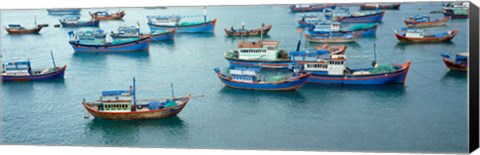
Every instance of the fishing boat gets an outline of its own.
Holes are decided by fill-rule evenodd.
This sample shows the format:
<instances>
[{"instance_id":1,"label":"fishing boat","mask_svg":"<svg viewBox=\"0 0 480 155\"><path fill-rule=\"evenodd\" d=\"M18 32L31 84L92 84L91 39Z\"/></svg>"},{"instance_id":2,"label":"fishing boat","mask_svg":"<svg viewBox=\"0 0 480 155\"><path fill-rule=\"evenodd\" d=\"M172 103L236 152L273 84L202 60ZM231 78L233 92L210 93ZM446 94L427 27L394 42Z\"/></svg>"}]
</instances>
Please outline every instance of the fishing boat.
<instances>
[{"instance_id":1,"label":"fishing boat","mask_svg":"<svg viewBox=\"0 0 480 155\"><path fill-rule=\"evenodd\" d=\"M464 18L468 18L469 10L469 2L463 2L461 3L453 4L445 6L444 9L444 16L450 16L453 18L451 19Z\"/></svg>"},{"instance_id":2,"label":"fishing boat","mask_svg":"<svg viewBox=\"0 0 480 155\"><path fill-rule=\"evenodd\" d=\"M101 95L99 100L91 102L87 102L84 98L82 104L87 111L96 118L108 120L129 120L152 119L160 119L169 117L174 116L181 112L188 102L192 95L188 95L184 97L173 97L172 93L172 98L160 99L155 99L137 100L136 98L135 77L133 80L133 88L131 85L129 90L112 90L102 91L102 95Z\"/></svg>"},{"instance_id":3,"label":"fishing boat","mask_svg":"<svg viewBox=\"0 0 480 155\"><path fill-rule=\"evenodd\" d=\"M23 26L19 24L10 24L6 27L4 27L6 31L10 34L38 34L41 30L43 27L43 25L37 25L36 27L28 29Z\"/></svg>"},{"instance_id":4,"label":"fishing boat","mask_svg":"<svg viewBox=\"0 0 480 155\"><path fill-rule=\"evenodd\" d=\"M382 22L383 17L385 13L385 10L378 10L370 12L366 11L351 13L350 12L348 8L339 8L341 9L331 11L331 12L325 14L325 16L327 20L331 20L339 22L354 23L377 22Z\"/></svg>"},{"instance_id":5,"label":"fishing boat","mask_svg":"<svg viewBox=\"0 0 480 155\"><path fill-rule=\"evenodd\" d=\"M123 10L118 12L112 13L110 13L106 11L98 11L93 13L89 12L89 13L92 18L92 19L99 20L122 20L123 18L126 14L125 10Z\"/></svg>"},{"instance_id":6,"label":"fishing boat","mask_svg":"<svg viewBox=\"0 0 480 155\"><path fill-rule=\"evenodd\" d=\"M208 20L207 17L206 13L206 9L204 9L204 15L201 15L185 16L185 17L177 15L163 16L147 16L148 22L149 27L151 31L164 30L174 28L176 28L176 32L181 33L185 32L189 33L206 32L214 32L215 26L217 19L215 18L212 20ZM203 20L200 21L196 20L198 21L181 22L181 20L187 18L201 17L203 16Z\"/></svg>"},{"instance_id":7,"label":"fishing boat","mask_svg":"<svg viewBox=\"0 0 480 155\"><path fill-rule=\"evenodd\" d=\"M93 19L89 20L80 20L80 17L78 16L65 16L65 17L59 20L59 21L63 28L64 27L99 27L99 22L101 21Z\"/></svg>"},{"instance_id":8,"label":"fishing boat","mask_svg":"<svg viewBox=\"0 0 480 155\"><path fill-rule=\"evenodd\" d=\"M96 30L94 31L87 31L83 32L83 31L76 32L71 31L69 32L70 40L69 42L75 52L125 52L144 51L148 51L150 43L150 35L141 35L135 38L113 39L108 34L103 32L103 30Z\"/></svg>"},{"instance_id":9,"label":"fishing boat","mask_svg":"<svg viewBox=\"0 0 480 155\"><path fill-rule=\"evenodd\" d=\"M48 14L51 15L80 15L81 9L77 8L67 8L65 9L47 9Z\"/></svg>"},{"instance_id":10,"label":"fishing boat","mask_svg":"<svg viewBox=\"0 0 480 155\"><path fill-rule=\"evenodd\" d=\"M362 36L368 36L375 35L378 25L377 23L363 23L351 24L348 26L339 22L330 22L326 23L319 23L316 25L311 29L309 29L309 32L313 34L339 34L354 33L354 32L358 33L362 32Z\"/></svg>"},{"instance_id":11,"label":"fishing boat","mask_svg":"<svg viewBox=\"0 0 480 155\"><path fill-rule=\"evenodd\" d=\"M450 56L448 54L444 54L440 55L443 57L443 62L445 63L446 67L450 69L450 70L457 71L468 71L468 61L469 53L467 52L465 53L460 53L456 54L456 56L455 61L450 60Z\"/></svg>"},{"instance_id":12,"label":"fishing boat","mask_svg":"<svg viewBox=\"0 0 480 155\"><path fill-rule=\"evenodd\" d=\"M417 15L408 18L404 20L405 25L408 27L413 27L422 28L431 27L446 26L449 21L450 21L451 17L452 16L448 16L440 19L434 20L432 21L429 16L423 15Z\"/></svg>"},{"instance_id":13,"label":"fishing boat","mask_svg":"<svg viewBox=\"0 0 480 155\"><path fill-rule=\"evenodd\" d=\"M222 74L219 68L214 68L215 72L225 86L238 89L256 90L273 91L292 91L297 89L303 85L306 81L310 73L301 74L295 72L291 75L282 75L264 76L260 76L258 68L253 68L237 67L229 70L229 75Z\"/></svg>"},{"instance_id":14,"label":"fishing boat","mask_svg":"<svg viewBox=\"0 0 480 155\"><path fill-rule=\"evenodd\" d=\"M299 27L306 28L311 28L315 25L323 23L329 23L329 21L327 21L319 17L321 16L317 15L309 14L311 15L303 15L301 19L297 21L299 25Z\"/></svg>"},{"instance_id":15,"label":"fishing boat","mask_svg":"<svg viewBox=\"0 0 480 155\"><path fill-rule=\"evenodd\" d=\"M400 42L415 42L419 43L424 42L446 42L450 41L455 37L458 32L458 30L453 30L445 32L435 34L431 34L427 33L422 29L410 28L403 28L401 33L395 30L395 35Z\"/></svg>"},{"instance_id":16,"label":"fishing boat","mask_svg":"<svg viewBox=\"0 0 480 155\"><path fill-rule=\"evenodd\" d=\"M305 37L306 39L311 42L322 43L349 43L358 41L362 35L362 32L351 32L353 33L339 34L341 35L329 34L307 34L306 32Z\"/></svg>"},{"instance_id":17,"label":"fishing boat","mask_svg":"<svg viewBox=\"0 0 480 155\"><path fill-rule=\"evenodd\" d=\"M33 81L42 80L59 79L63 79L66 69L66 64L62 67L58 67L55 65L55 61L52 53L53 68L36 69L32 69L31 67L31 63L29 60L25 61L16 61L8 62L5 64L3 64L3 70L1 76L3 81Z\"/></svg>"},{"instance_id":18,"label":"fishing boat","mask_svg":"<svg viewBox=\"0 0 480 155\"><path fill-rule=\"evenodd\" d=\"M252 36L267 35L270 30L272 27L272 25L271 24L267 25L262 24L261 28L255 29L250 29L252 30L246 29L245 29L243 24L242 23L242 28L236 29L233 28L233 26L229 29L224 29L224 32L225 30L227 36Z\"/></svg>"},{"instance_id":19,"label":"fishing boat","mask_svg":"<svg viewBox=\"0 0 480 155\"><path fill-rule=\"evenodd\" d=\"M380 9L385 10L389 9L390 10L398 10L400 7L400 3L389 4L385 4L381 5L383 4L373 3L365 3L367 4L363 4L359 7L363 10L375 10Z\"/></svg>"},{"instance_id":20,"label":"fishing boat","mask_svg":"<svg viewBox=\"0 0 480 155\"><path fill-rule=\"evenodd\" d=\"M323 11L323 10L328 8L329 9L335 9L336 5L334 4L317 4L313 5L307 4L296 4L298 5L293 5L289 6L289 7L292 12L314 12Z\"/></svg>"},{"instance_id":21,"label":"fishing boat","mask_svg":"<svg viewBox=\"0 0 480 155\"><path fill-rule=\"evenodd\" d=\"M372 68L350 69L346 66L346 55L342 54L336 55L329 55L327 51L318 51L314 52L302 51L294 51L290 53L292 61L298 62L300 70L304 73L311 73L307 80L307 83L328 84L364 85L379 85L393 83L397 83L404 84L410 67L411 62L409 61L404 64L391 64L377 65L375 60Z\"/></svg>"},{"instance_id":22,"label":"fishing boat","mask_svg":"<svg viewBox=\"0 0 480 155\"><path fill-rule=\"evenodd\" d=\"M141 35L143 35L140 31L140 30L139 26L135 27L136 26L119 26L117 32L111 32L110 36L114 39L136 38L137 38ZM151 32L150 37L151 35L151 41L160 41L173 39L174 35L175 35L176 29L172 28L174 29L160 30L159 30Z\"/></svg>"}]
</instances>

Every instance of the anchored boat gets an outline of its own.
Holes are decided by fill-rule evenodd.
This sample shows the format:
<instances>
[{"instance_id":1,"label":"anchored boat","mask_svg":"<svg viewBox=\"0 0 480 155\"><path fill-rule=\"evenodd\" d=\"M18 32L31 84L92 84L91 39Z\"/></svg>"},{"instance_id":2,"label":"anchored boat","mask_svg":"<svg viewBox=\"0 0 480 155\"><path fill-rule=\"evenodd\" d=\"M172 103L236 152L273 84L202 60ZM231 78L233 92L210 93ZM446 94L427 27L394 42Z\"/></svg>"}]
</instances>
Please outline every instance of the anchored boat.
<instances>
[{"instance_id":1,"label":"anchored boat","mask_svg":"<svg viewBox=\"0 0 480 155\"><path fill-rule=\"evenodd\" d=\"M289 6L290 10L293 12L315 12L324 11L326 9L335 9L336 5L334 4L318 4L314 5L304 4L299 4L297 5L293 5Z\"/></svg>"},{"instance_id":2,"label":"anchored boat","mask_svg":"<svg viewBox=\"0 0 480 155\"><path fill-rule=\"evenodd\" d=\"M362 5L359 7L363 10L375 10L379 9L384 10L390 9L388 10L398 10L400 7L400 3L388 4L371 3L367 3Z\"/></svg>"},{"instance_id":3,"label":"anchored boat","mask_svg":"<svg viewBox=\"0 0 480 155\"><path fill-rule=\"evenodd\" d=\"M150 119L159 119L174 116L181 112L186 105L192 95L188 95L184 97L173 97L172 93L172 98L162 99L137 100L136 98L135 77L133 80L133 89L131 85L130 90L114 90L102 91L102 95L98 101L92 102L88 102L83 99L82 104L87 111L88 112L95 117L108 120L127 120Z\"/></svg>"},{"instance_id":4,"label":"anchored boat","mask_svg":"<svg viewBox=\"0 0 480 155\"><path fill-rule=\"evenodd\" d=\"M463 3L451 4L444 6L444 16L450 16L454 19L461 18L468 18L469 10L469 2L461 2Z\"/></svg>"},{"instance_id":5,"label":"anchored boat","mask_svg":"<svg viewBox=\"0 0 480 155\"><path fill-rule=\"evenodd\" d=\"M138 37L144 34L140 33L140 29L139 24L137 27L133 26L122 26L118 27L118 31L117 32L113 32L113 30L110 35L113 39L117 39L136 38L140 38ZM160 41L173 39L174 36L176 32L176 30L174 27L173 29L159 30L151 32L150 37L151 37L151 41Z\"/></svg>"},{"instance_id":6,"label":"anchored boat","mask_svg":"<svg viewBox=\"0 0 480 155\"><path fill-rule=\"evenodd\" d=\"M32 69L30 60L24 61L14 61L3 64L3 70L1 76L3 81L32 81L43 80L58 79L62 79L64 78L64 74L66 70L66 64L62 67L58 67L55 65L55 61L52 53L53 68L36 69Z\"/></svg>"},{"instance_id":7,"label":"anchored boat","mask_svg":"<svg viewBox=\"0 0 480 155\"><path fill-rule=\"evenodd\" d=\"M246 29L245 29L243 24L242 23L242 28L236 29L233 28L233 26L229 29L224 29L225 33L226 31L227 36L252 36L267 35L270 30L272 27L272 25L271 24L267 25L262 24L261 28L255 29L250 29L252 30Z\"/></svg>"},{"instance_id":8,"label":"anchored boat","mask_svg":"<svg viewBox=\"0 0 480 155\"><path fill-rule=\"evenodd\" d=\"M376 22L382 22L383 17L385 13L385 10L378 10L371 12L365 12L367 11L351 13L350 12L348 8L339 8L341 9L331 11L331 12L325 14L325 16L327 20L331 20L339 22L354 23Z\"/></svg>"},{"instance_id":9,"label":"anchored boat","mask_svg":"<svg viewBox=\"0 0 480 155\"><path fill-rule=\"evenodd\" d=\"M10 24L6 27L4 27L6 31L10 34L38 34L41 30L44 27L41 25L37 25L36 27L28 29L19 24Z\"/></svg>"},{"instance_id":10,"label":"anchored boat","mask_svg":"<svg viewBox=\"0 0 480 155\"><path fill-rule=\"evenodd\" d=\"M63 28L64 27L99 27L99 22L101 21L93 19L89 20L80 20L80 17L78 16L65 16L65 17L59 20L59 21Z\"/></svg>"},{"instance_id":11,"label":"anchored boat","mask_svg":"<svg viewBox=\"0 0 480 155\"><path fill-rule=\"evenodd\" d=\"M319 23L316 25L311 29L308 31L312 34L329 34L336 35L350 33L362 33L362 36L368 36L375 35L378 25L377 23L366 23L350 24L349 26L345 26L345 25L339 22L330 22L326 23Z\"/></svg>"},{"instance_id":12,"label":"anchored boat","mask_svg":"<svg viewBox=\"0 0 480 155\"><path fill-rule=\"evenodd\" d=\"M238 89L258 90L273 91L290 91L295 90L300 87L305 83L307 79L310 74L309 73L303 74L298 73L294 73L291 75L260 76L258 68L243 68L237 67L229 70L229 75L222 74L218 68L213 69L217 75L225 86Z\"/></svg>"},{"instance_id":13,"label":"anchored boat","mask_svg":"<svg viewBox=\"0 0 480 155\"><path fill-rule=\"evenodd\" d=\"M353 32L351 33L341 34L337 35L333 34L305 34L305 38L309 41L311 42L322 43L349 43L358 41L362 35L362 32Z\"/></svg>"},{"instance_id":14,"label":"anchored boat","mask_svg":"<svg viewBox=\"0 0 480 155\"><path fill-rule=\"evenodd\" d=\"M101 30L97 30L93 31L88 31L82 32L82 31L74 33L73 31L69 31L70 40L69 42L75 52L127 52L142 51L149 50L150 40L150 35L141 35L135 38L113 39L108 35Z\"/></svg>"},{"instance_id":15,"label":"anchored boat","mask_svg":"<svg viewBox=\"0 0 480 155\"><path fill-rule=\"evenodd\" d=\"M448 16L440 19L434 20L432 21L429 16L423 15L418 15L414 16L407 18L404 22L407 27L414 27L421 28L432 27L445 26L450 21L451 17L452 16Z\"/></svg>"},{"instance_id":16,"label":"anchored boat","mask_svg":"<svg viewBox=\"0 0 480 155\"><path fill-rule=\"evenodd\" d=\"M99 20L122 20L123 18L126 14L125 10L123 10L118 12L112 13L110 13L106 11L98 11L93 13L89 12L89 13L92 18L92 19Z\"/></svg>"},{"instance_id":17,"label":"anchored boat","mask_svg":"<svg viewBox=\"0 0 480 155\"><path fill-rule=\"evenodd\" d=\"M455 37L458 32L458 30L454 30L435 34L431 34L427 33L422 29L410 28L403 28L401 34L397 31L395 31L395 35L400 42L413 42L417 43L434 42L446 42L450 41Z\"/></svg>"},{"instance_id":18,"label":"anchored boat","mask_svg":"<svg viewBox=\"0 0 480 155\"><path fill-rule=\"evenodd\" d=\"M449 60L450 56L446 54L442 54L441 56L443 57L443 62L445 63L446 67L450 69L450 70L459 71L468 71L468 61L469 53L467 52L465 53L460 53L456 54L456 56L455 61Z\"/></svg>"},{"instance_id":19,"label":"anchored boat","mask_svg":"<svg viewBox=\"0 0 480 155\"><path fill-rule=\"evenodd\" d=\"M182 19L186 18L203 17L199 15L189 16L185 16L185 17L177 15L163 16L147 16L148 22L149 27L151 31L164 30L174 28L176 28L176 32L180 32L178 33L185 32L191 33L202 32L214 32L215 26L217 20L216 18L212 20L207 20L206 12L205 8L204 11L203 20L199 21L197 21L181 22Z\"/></svg>"}]
</instances>

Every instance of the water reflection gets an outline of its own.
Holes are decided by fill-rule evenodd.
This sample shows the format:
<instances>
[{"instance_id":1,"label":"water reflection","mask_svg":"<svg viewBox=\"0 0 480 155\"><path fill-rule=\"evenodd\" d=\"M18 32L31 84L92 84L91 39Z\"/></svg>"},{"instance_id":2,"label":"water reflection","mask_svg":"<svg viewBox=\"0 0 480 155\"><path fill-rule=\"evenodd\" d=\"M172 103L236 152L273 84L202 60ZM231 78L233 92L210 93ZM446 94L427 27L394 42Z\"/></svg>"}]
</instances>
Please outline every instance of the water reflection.
<instances>
[{"instance_id":1,"label":"water reflection","mask_svg":"<svg viewBox=\"0 0 480 155\"><path fill-rule=\"evenodd\" d=\"M454 47L455 45L455 43L453 42L448 42L430 43L419 43L401 42L397 42L396 46L395 44L395 49L406 50L407 50L407 47L410 48L414 47L412 48L421 49L428 48L428 46L434 46L440 44L442 44L442 46Z\"/></svg>"}]
</instances>

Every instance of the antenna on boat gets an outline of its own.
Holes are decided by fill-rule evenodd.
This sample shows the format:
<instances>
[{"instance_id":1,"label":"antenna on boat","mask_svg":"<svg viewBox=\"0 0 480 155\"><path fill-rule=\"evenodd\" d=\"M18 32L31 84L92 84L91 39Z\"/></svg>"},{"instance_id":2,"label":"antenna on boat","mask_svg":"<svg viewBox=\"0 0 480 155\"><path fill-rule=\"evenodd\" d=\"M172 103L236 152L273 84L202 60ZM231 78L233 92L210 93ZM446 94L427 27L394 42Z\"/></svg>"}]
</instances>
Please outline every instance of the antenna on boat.
<instances>
[{"instance_id":1,"label":"antenna on boat","mask_svg":"<svg viewBox=\"0 0 480 155\"><path fill-rule=\"evenodd\" d=\"M207 10L206 12L207 7L205 5L204 10L204 22L207 22Z\"/></svg>"},{"instance_id":2,"label":"antenna on boat","mask_svg":"<svg viewBox=\"0 0 480 155\"><path fill-rule=\"evenodd\" d=\"M372 62L372 66L375 67L377 63L376 60L376 43L374 43L374 60Z\"/></svg>"},{"instance_id":3,"label":"antenna on boat","mask_svg":"<svg viewBox=\"0 0 480 155\"><path fill-rule=\"evenodd\" d=\"M133 77L133 93L132 91L134 106L133 111L136 111L136 101L137 103L136 98L136 86L135 81L136 83L135 77Z\"/></svg>"},{"instance_id":4,"label":"antenna on boat","mask_svg":"<svg viewBox=\"0 0 480 155\"><path fill-rule=\"evenodd\" d=\"M261 40L263 40L263 33L264 23L262 23L261 28Z\"/></svg>"},{"instance_id":5,"label":"antenna on boat","mask_svg":"<svg viewBox=\"0 0 480 155\"><path fill-rule=\"evenodd\" d=\"M171 87L172 99L174 99L174 94L173 83L171 83Z\"/></svg>"},{"instance_id":6,"label":"antenna on boat","mask_svg":"<svg viewBox=\"0 0 480 155\"><path fill-rule=\"evenodd\" d=\"M57 68L55 62L54 55L53 57L53 53L54 52L50 51L53 64L54 68L56 69Z\"/></svg>"},{"instance_id":7,"label":"antenna on boat","mask_svg":"<svg viewBox=\"0 0 480 155\"><path fill-rule=\"evenodd\" d=\"M296 52L297 51L299 51L301 43L301 40L303 32L301 28L298 28L300 29L296 29L298 30L296 31L300 33L299 40L297 44Z\"/></svg>"},{"instance_id":8,"label":"antenna on boat","mask_svg":"<svg viewBox=\"0 0 480 155\"><path fill-rule=\"evenodd\" d=\"M37 25L36 14L34 17L34 25L37 26L39 25Z\"/></svg>"}]
</instances>

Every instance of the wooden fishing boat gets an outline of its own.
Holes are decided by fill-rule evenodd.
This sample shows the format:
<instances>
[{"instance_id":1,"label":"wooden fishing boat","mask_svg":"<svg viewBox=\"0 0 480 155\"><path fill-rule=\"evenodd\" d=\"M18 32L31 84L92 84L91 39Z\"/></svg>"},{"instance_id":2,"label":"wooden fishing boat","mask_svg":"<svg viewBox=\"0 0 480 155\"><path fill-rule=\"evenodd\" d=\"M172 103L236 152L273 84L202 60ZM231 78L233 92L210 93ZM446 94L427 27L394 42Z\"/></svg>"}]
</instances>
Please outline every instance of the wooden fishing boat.
<instances>
[{"instance_id":1,"label":"wooden fishing boat","mask_svg":"<svg viewBox=\"0 0 480 155\"><path fill-rule=\"evenodd\" d=\"M259 75L257 70L249 68L240 68L230 69L230 75L226 75L222 74L218 68L213 69L217 75L225 86L238 89L256 90L275 91L292 91L297 89L303 85L306 81L310 73L300 74L295 73L292 75L284 76L280 75L276 76L271 76L263 77Z\"/></svg>"},{"instance_id":2,"label":"wooden fishing boat","mask_svg":"<svg viewBox=\"0 0 480 155\"><path fill-rule=\"evenodd\" d=\"M264 35L268 34L268 33L272 27L272 25L270 24L265 26L263 23L261 28L248 30L249 29L244 29L243 25L242 28L238 29L234 29L232 26L230 29L224 29L224 30L228 37L229 36L255 36Z\"/></svg>"},{"instance_id":3,"label":"wooden fishing boat","mask_svg":"<svg viewBox=\"0 0 480 155\"><path fill-rule=\"evenodd\" d=\"M31 63L29 60L25 61L9 62L5 64L3 64L3 70L1 74L2 80L5 81L31 81L44 80L59 79L63 79L66 69L66 64L62 67L58 67L55 65L55 61L52 53L52 59L54 66L53 68L37 69L32 69L31 67Z\"/></svg>"},{"instance_id":4,"label":"wooden fishing boat","mask_svg":"<svg viewBox=\"0 0 480 155\"><path fill-rule=\"evenodd\" d=\"M345 66L347 60L345 54L333 55L322 55L323 53L308 52L302 51L290 52L292 61L295 61L302 66L299 67L303 73L311 73L307 81L308 83L329 84L337 84L360 85L379 85L393 83L397 83L404 84L410 67L411 62L409 61L404 64L395 64L375 65L371 68L351 69Z\"/></svg>"},{"instance_id":5,"label":"wooden fishing boat","mask_svg":"<svg viewBox=\"0 0 480 155\"><path fill-rule=\"evenodd\" d=\"M167 16L147 16L149 28L150 28L150 31L154 31L170 29L175 28L177 33L184 33L184 32L188 33L209 32L214 32L215 26L217 20L215 17L212 21L207 19L207 14L206 9L205 7L203 16L203 20L199 21L183 22L180 21L184 18L187 18L202 17L202 15L184 16L175 15Z\"/></svg>"},{"instance_id":6,"label":"wooden fishing boat","mask_svg":"<svg viewBox=\"0 0 480 155\"><path fill-rule=\"evenodd\" d=\"M305 38L309 41L311 42L322 43L346 43L355 42L359 40L362 35L362 32L355 32L351 33L339 35L323 34L305 34Z\"/></svg>"},{"instance_id":7,"label":"wooden fishing boat","mask_svg":"<svg viewBox=\"0 0 480 155\"><path fill-rule=\"evenodd\" d=\"M88 31L82 32L82 31L75 33L72 31L69 32L70 40L69 42L75 52L126 52L145 51L149 51L150 39L150 35L141 35L136 38L113 39L109 36L101 30L94 31Z\"/></svg>"},{"instance_id":8,"label":"wooden fishing boat","mask_svg":"<svg viewBox=\"0 0 480 155\"><path fill-rule=\"evenodd\" d=\"M448 5L444 7L444 16L451 16L453 20L454 19L468 18L469 10L469 2L464 2L460 3Z\"/></svg>"},{"instance_id":9,"label":"wooden fishing boat","mask_svg":"<svg viewBox=\"0 0 480 155\"><path fill-rule=\"evenodd\" d=\"M455 37L458 32L458 30L454 30L446 32L434 34L429 34L424 32L424 30L420 29L403 29L401 33L400 33L396 31L395 35L400 42L413 42L417 43L428 42L446 42L450 41Z\"/></svg>"},{"instance_id":10,"label":"wooden fishing boat","mask_svg":"<svg viewBox=\"0 0 480 155\"><path fill-rule=\"evenodd\" d=\"M93 19L89 20L80 20L80 17L78 16L65 16L65 17L59 20L59 21L63 28L64 27L99 27L99 22L101 21Z\"/></svg>"},{"instance_id":11,"label":"wooden fishing boat","mask_svg":"<svg viewBox=\"0 0 480 155\"><path fill-rule=\"evenodd\" d=\"M51 15L80 15L81 9L77 8L71 8L73 9L67 8L69 9L47 9L48 14Z\"/></svg>"},{"instance_id":12,"label":"wooden fishing boat","mask_svg":"<svg viewBox=\"0 0 480 155\"><path fill-rule=\"evenodd\" d=\"M118 31L116 32L111 31L110 35L113 39L117 39L134 38L139 38L139 36L143 35L140 31L139 24L137 27L133 26L122 26L118 27ZM159 30L151 32L150 37L151 35L151 41L160 41L173 39L174 36L176 32L176 30L174 27L173 29Z\"/></svg>"},{"instance_id":13,"label":"wooden fishing boat","mask_svg":"<svg viewBox=\"0 0 480 155\"><path fill-rule=\"evenodd\" d=\"M366 11L360 12L350 13L349 9L347 8L339 8L341 9L331 11L330 13L326 13L325 16L327 20L332 20L337 22L356 23L375 22L382 22L384 14L385 14L385 10L369 12L364 12Z\"/></svg>"},{"instance_id":14,"label":"wooden fishing boat","mask_svg":"<svg viewBox=\"0 0 480 155\"><path fill-rule=\"evenodd\" d=\"M448 16L441 19L439 19L432 21L431 20L429 16L425 16L415 15L417 16L410 17L403 21L407 27L413 27L422 28L431 27L446 26L449 21L451 18L451 16Z\"/></svg>"},{"instance_id":15,"label":"wooden fishing boat","mask_svg":"<svg viewBox=\"0 0 480 155\"><path fill-rule=\"evenodd\" d=\"M400 3L389 4L385 4L381 5L383 4L373 3L367 3L362 5L359 7L363 10L375 10L380 9L385 10L389 9L390 10L398 10L400 7Z\"/></svg>"},{"instance_id":16,"label":"wooden fishing boat","mask_svg":"<svg viewBox=\"0 0 480 155\"><path fill-rule=\"evenodd\" d=\"M230 63L230 67L253 67L270 68L287 69L290 64L289 54L284 50L278 48L280 42L269 40L261 40L252 42L242 41L238 43L238 49L225 52L224 55L225 59ZM313 50L327 50L332 54L345 52L347 46L330 46L326 44L322 46L315 46Z\"/></svg>"},{"instance_id":17,"label":"wooden fishing boat","mask_svg":"<svg viewBox=\"0 0 480 155\"><path fill-rule=\"evenodd\" d=\"M314 27L308 30L312 34L327 34L338 35L350 33L362 33L362 36L371 36L376 34L377 26L378 28L378 23L363 23L349 24L347 27L346 25L339 22L329 22L325 23L319 23L313 26Z\"/></svg>"},{"instance_id":18,"label":"wooden fishing boat","mask_svg":"<svg viewBox=\"0 0 480 155\"><path fill-rule=\"evenodd\" d=\"M133 87L132 89L132 85L129 90L118 90L102 91L102 95L98 101L92 102L88 102L83 99L82 104L87 111L96 118L108 120L128 120L151 119L159 119L174 116L181 112L188 102L191 96L192 95L188 95L184 97L174 97L165 99L143 100L137 100L136 97L135 82L134 78Z\"/></svg>"},{"instance_id":19,"label":"wooden fishing boat","mask_svg":"<svg viewBox=\"0 0 480 155\"><path fill-rule=\"evenodd\" d=\"M328 8L329 9L335 9L336 5L334 4L318 4L314 5L304 4L299 4L297 5L293 5L289 6L290 10L293 12L319 12L323 11Z\"/></svg>"},{"instance_id":20,"label":"wooden fishing boat","mask_svg":"<svg viewBox=\"0 0 480 155\"><path fill-rule=\"evenodd\" d=\"M125 10L121 10L123 11L112 13L110 13L106 11L98 11L93 13L89 12L89 13L92 18L92 19L99 20L122 20L123 18L126 14Z\"/></svg>"},{"instance_id":21,"label":"wooden fishing boat","mask_svg":"<svg viewBox=\"0 0 480 155\"><path fill-rule=\"evenodd\" d=\"M10 34L38 34L41 30L43 27L43 25L37 25L37 27L29 29L26 28L19 24L9 24L8 27L4 27L6 31Z\"/></svg>"},{"instance_id":22,"label":"wooden fishing boat","mask_svg":"<svg viewBox=\"0 0 480 155\"><path fill-rule=\"evenodd\" d=\"M443 60L443 61L448 69L455 71L468 71L468 61L469 53L467 52L465 53L458 53L456 56L455 61L449 60L450 56L446 54L442 54Z\"/></svg>"}]
</instances>

